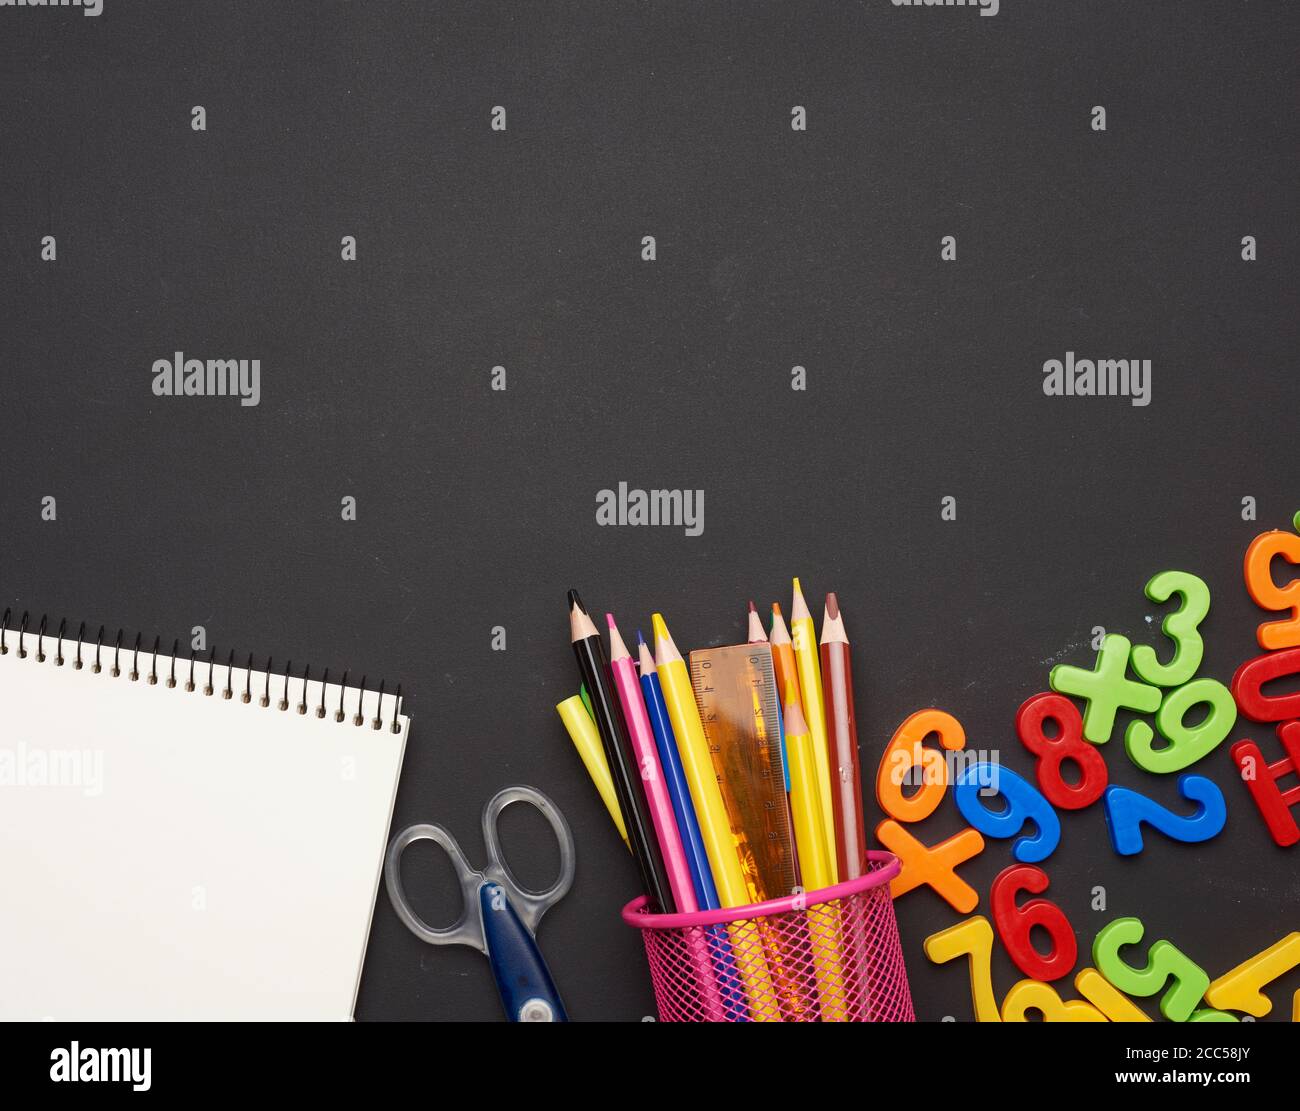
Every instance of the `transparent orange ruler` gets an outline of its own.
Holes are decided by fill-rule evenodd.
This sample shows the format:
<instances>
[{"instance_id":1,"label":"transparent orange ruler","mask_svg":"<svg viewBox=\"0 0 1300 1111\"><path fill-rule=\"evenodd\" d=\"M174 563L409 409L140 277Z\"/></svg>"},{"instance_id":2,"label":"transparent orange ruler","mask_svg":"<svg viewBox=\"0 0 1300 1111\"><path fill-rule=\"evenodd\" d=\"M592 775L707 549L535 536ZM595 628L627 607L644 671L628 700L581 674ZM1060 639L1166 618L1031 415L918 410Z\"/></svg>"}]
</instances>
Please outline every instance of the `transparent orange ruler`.
<instances>
[{"instance_id":1,"label":"transparent orange ruler","mask_svg":"<svg viewBox=\"0 0 1300 1111\"><path fill-rule=\"evenodd\" d=\"M690 671L696 700L752 901L757 902L794 894L799 882L789 808L777 689L770 650L766 644L748 644L696 650L690 653Z\"/></svg>"}]
</instances>

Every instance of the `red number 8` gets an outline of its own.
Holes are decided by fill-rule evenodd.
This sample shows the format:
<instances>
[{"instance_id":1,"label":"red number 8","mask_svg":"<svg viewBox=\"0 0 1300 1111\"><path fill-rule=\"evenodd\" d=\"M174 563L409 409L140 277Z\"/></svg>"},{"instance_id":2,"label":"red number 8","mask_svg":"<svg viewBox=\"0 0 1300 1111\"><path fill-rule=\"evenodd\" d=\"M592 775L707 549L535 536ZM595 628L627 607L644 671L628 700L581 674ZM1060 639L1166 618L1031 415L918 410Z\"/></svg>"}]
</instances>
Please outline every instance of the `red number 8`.
<instances>
[{"instance_id":1,"label":"red number 8","mask_svg":"<svg viewBox=\"0 0 1300 1111\"><path fill-rule=\"evenodd\" d=\"M1095 747L1083 739L1081 717L1075 705L1062 695L1046 692L1031 697L1020 708L1016 717L1016 730L1023 745L1039 758L1035 775L1043 795L1056 807L1068 810L1077 810L1088 806L1100 798L1108 783L1106 762ZM1075 764L1081 773L1080 782L1071 785L1061 776L1061 764L1068 760ZM1057 725L1057 735L1051 738L1044 733L1044 725L1049 719Z\"/></svg>"},{"instance_id":2,"label":"red number 8","mask_svg":"<svg viewBox=\"0 0 1300 1111\"><path fill-rule=\"evenodd\" d=\"M1038 895L1047 890L1049 883L1047 875L1036 866L1020 864L1007 867L993 881L990 900L997 931L1012 960L1028 978L1046 982L1062 978L1073 968L1077 958L1077 944L1073 929L1062 910L1047 899L1031 899L1021 906L1016 903L1016 895L1024 889ZM1034 947L1030 933L1036 926L1048 931L1052 944L1051 952L1046 957Z\"/></svg>"}]
</instances>

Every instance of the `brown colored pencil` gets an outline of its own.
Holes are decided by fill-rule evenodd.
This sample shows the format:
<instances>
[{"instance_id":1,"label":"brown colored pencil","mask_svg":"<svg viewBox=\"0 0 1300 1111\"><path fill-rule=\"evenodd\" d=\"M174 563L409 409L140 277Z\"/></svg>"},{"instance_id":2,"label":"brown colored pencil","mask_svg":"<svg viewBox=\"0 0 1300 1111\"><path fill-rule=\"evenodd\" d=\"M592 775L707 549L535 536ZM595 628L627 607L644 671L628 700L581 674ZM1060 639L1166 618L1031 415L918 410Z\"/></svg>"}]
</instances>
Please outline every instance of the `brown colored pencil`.
<instances>
[{"instance_id":1,"label":"brown colored pencil","mask_svg":"<svg viewBox=\"0 0 1300 1111\"><path fill-rule=\"evenodd\" d=\"M748 644L768 643L768 638L763 628L753 600L748 602Z\"/></svg>"},{"instance_id":2,"label":"brown colored pencil","mask_svg":"<svg viewBox=\"0 0 1300 1111\"><path fill-rule=\"evenodd\" d=\"M851 652L836 594L827 594L820 645L821 671L824 687L829 756L831 761L831 786L835 844L841 881L860 878L867 867L864 815L858 755L852 684Z\"/></svg>"}]
</instances>

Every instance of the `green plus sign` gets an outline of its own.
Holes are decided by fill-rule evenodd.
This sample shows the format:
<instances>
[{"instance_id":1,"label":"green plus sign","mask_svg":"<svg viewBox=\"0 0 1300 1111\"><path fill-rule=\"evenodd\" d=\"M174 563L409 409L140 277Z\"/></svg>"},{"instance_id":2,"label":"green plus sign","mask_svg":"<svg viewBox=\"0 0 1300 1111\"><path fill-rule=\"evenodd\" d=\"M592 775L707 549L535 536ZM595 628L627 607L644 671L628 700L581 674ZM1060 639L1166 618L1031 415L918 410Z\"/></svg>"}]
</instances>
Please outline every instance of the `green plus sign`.
<instances>
[{"instance_id":1,"label":"green plus sign","mask_svg":"<svg viewBox=\"0 0 1300 1111\"><path fill-rule=\"evenodd\" d=\"M1083 732L1086 739L1095 744L1102 744L1110 739L1116 712L1121 707L1144 713L1154 712L1161 706L1160 688L1125 678L1131 650L1131 641L1119 634L1107 634L1103 640L1095 668L1091 671L1068 665L1058 665L1050 672L1050 686L1057 692L1085 699L1087 704L1083 719Z\"/></svg>"}]
</instances>

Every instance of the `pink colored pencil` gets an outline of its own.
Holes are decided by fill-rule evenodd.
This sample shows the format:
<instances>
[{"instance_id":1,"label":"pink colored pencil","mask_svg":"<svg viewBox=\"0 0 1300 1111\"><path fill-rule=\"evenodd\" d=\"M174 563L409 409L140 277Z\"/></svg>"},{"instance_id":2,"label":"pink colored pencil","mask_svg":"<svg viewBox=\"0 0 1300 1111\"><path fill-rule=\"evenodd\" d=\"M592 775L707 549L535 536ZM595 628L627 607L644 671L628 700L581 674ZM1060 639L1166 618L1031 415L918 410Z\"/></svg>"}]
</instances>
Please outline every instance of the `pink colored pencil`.
<instances>
[{"instance_id":1,"label":"pink colored pencil","mask_svg":"<svg viewBox=\"0 0 1300 1111\"><path fill-rule=\"evenodd\" d=\"M664 781L658 757L652 728L644 702L634 662L616 626L612 614L607 614L610 639L610 666L627 727L632 749L638 764L652 822L663 858L672 896L680 913L698 909L687 858L676 823L670 795Z\"/></svg>"},{"instance_id":2,"label":"pink colored pencil","mask_svg":"<svg viewBox=\"0 0 1300 1111\"><path fill-rule=\"evenodd\" d=\"M671 894L679 913L694 913L699 907L688 860L677 824L670 793L664 779L651 724L635 665L611 614L606 614L610 638L610 667L634 754L639 764L648 807L663 859ZM722 1021L725 1014L715 971L703 931L689 930L686 944L695 970L695 985L709 1021Z\"/></svg>"}]
</instances>

